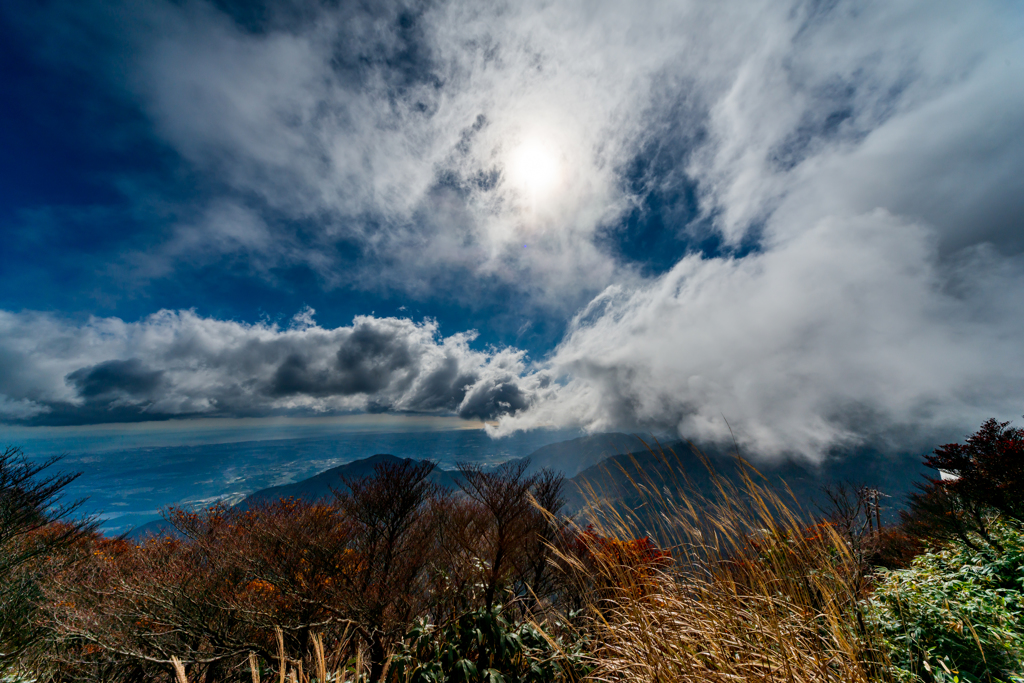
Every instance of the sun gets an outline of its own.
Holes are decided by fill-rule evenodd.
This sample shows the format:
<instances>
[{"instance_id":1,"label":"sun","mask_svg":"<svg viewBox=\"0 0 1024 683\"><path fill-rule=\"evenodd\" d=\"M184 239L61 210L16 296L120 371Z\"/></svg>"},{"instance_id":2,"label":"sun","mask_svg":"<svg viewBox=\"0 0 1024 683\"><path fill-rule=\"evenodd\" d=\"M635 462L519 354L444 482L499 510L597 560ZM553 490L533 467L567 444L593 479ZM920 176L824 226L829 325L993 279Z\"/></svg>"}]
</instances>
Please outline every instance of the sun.
<instances>
[{"instance_id":1,"label":"sun","mask_svg":"<svg viewBox=\"0 0 1024 683\"><path fill-rule=\"evenodd\" d=\"M556 188L561 178L561 170L558 158L550 146L536 140L528 140L513 151L508 166L509 179L515 187L525 191L534 199L539 198Z\"/></svg>"}]
</instances>

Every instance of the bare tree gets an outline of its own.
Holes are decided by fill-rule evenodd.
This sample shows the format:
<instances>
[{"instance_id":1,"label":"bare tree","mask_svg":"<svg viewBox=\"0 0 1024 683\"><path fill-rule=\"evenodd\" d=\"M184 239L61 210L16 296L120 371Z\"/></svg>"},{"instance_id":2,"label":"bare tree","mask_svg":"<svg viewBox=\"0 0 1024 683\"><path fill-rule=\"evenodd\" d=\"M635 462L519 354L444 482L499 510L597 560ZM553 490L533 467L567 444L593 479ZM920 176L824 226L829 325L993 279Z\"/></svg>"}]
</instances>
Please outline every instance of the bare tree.
<instances>
[{"instance_id":1,"label":"bare tree","mask_svg":"<svg viewBox=\"0 0 1024 683\"><path fill-rule=\"evenodd\" d=\"M548 547L554 533L551 524L564 505L562 494L565 478L548 470L528 476L529 460L505 462L489 472L478 465L463 463L458 466L460 475L459 486L467 496L480 506L484 514L478 536L482 539L481 558L484 562L484 605L490 608L500 587L518 580L540 586L547 565Z\"/></svg>"},{"instance_id":2,"label":"bare tree","mask_svg":"<svg viewBox=\"0 0 1024 683\"><path fill-rule=\"evenodd\" d=\"M533 531L528 540L526 560L529 580L529 589L538 602L551 594L554 588L550 581L551 550L567 527L569 520L561 515L565 502L564 494L565 480L564 476L546 468L537 475L532 491L533 501L536 507L534 518Z\"/></svg>"},{"instance_id":3,"label":"bare tree","mask_svg":"<svg viewBox=\"0 0 1024 683\"><path fill-rule=\"evenodd\" d=\"M441 496L440 487L429 479L435 463L406 460L398 463L382 463L377 465L372 476L359 480L345 481L350 491L337 494L340 508L355 526L351 548L355 555L356 571L343 575L347 589L346 604L354 621L358 624L369 644L370 681L378 681L382 674L388 646L403 635L431 598L427 585L427 571L434 548L436 517L432 509Z\"/></svg>"}]
</instances>

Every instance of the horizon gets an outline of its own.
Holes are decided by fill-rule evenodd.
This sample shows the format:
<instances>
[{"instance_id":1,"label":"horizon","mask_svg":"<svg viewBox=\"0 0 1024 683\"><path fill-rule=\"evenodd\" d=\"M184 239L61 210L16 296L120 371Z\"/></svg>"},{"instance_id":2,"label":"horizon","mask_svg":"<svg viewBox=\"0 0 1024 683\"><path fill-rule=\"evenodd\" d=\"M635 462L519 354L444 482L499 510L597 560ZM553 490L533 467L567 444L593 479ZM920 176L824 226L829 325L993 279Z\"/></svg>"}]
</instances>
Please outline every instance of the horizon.
<instances>
[{"instance_id":1,"label":"horizon","mask_svg":"<svg viewBox=\"0 0 1024 683\"><path fill-rule=\"evenodd\" d=\"M466 430L484 430L484 423L477 421L463 420L449 416L366 414L297 417L293 416L278 416L262 418L199 418L84 425L42 426L22 426L0 425L0 442L22 446L31 457L38 457L62 452L83 453L106 450L118 450L296 439L360 433L424 432Z\"/></svg>"}]
</instances>

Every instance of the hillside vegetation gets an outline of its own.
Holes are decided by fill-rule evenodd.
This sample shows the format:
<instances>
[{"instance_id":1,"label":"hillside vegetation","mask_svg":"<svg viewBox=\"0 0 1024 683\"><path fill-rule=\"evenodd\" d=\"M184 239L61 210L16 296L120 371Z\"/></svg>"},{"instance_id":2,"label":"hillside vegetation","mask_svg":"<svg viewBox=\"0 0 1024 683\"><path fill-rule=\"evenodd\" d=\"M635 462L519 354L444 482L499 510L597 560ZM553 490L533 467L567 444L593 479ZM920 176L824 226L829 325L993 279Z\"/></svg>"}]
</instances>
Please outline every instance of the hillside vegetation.
<instances>
[{"instance_id":1,"label":"hillside vegetation","mask_svg":"<svg viewBox=\"0 0 1024 683\"><path fill-rule=\"evenodd\" d=\"M47 479L14 448L0 460L0 663L10 680L63 681L445 682L636 681L1023 681L1024 533L1019 491L1024 491L1024 432L991 420L964 443L941 446L925 463L948 476L923 481L899 523L885 523L882 492L847 484L824 491L828 504L811 512L740 460L723 477L711 468L687 472L674 451L654 449L646 455L658 467L620 464L617 480L630 486L609 498L583 483L583 510L571 518L564 513L568 489L563 476L518 460L491 470L464 464L453 478L441 477L430 462L380 458L370 471L317 500L262 498L242 507L168 511L175 532L138 541L106 537L53 504L68 478Z\"/></svg>"}]
</instances>

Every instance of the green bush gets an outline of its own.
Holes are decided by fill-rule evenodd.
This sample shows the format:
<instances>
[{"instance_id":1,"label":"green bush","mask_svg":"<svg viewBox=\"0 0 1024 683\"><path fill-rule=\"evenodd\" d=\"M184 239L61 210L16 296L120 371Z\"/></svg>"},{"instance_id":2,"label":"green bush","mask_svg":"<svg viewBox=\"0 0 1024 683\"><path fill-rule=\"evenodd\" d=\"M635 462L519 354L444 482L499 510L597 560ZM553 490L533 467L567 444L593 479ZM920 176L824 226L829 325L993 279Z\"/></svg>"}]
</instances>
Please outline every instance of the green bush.
<instances>
[{"instance_id":1,"label":"green bush","mask_svg":"<svg viewBox=\"0 0 1024 683\"><path fill-rule=\"evenodd\" d=\"M882 633L897 679L908 681L972 682L1024 681L1024 535L1019 527L1003 520L992 523L991 532L1002 549L998 551L990 546L975 550L960 542L920 555L907 570L881 571L879 585L870 602L868 612L876 628Z\"/></svg>"},{"instance_id":2,"label":"green bush","mask_svg":"<svg viewBox=\"0 0 1024 683\"><path fill-rule=\"evenodd\" d=\"M387 680L397 683L560 683L580 680L587 671L579 641L568 644L542 630L544 626L525 621L512 623L503 616L501 604L489 608L481 608L462 615L441 628L422 623L408 634L401 649L392 657Z\"/></svg>"}]
</instances>

